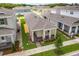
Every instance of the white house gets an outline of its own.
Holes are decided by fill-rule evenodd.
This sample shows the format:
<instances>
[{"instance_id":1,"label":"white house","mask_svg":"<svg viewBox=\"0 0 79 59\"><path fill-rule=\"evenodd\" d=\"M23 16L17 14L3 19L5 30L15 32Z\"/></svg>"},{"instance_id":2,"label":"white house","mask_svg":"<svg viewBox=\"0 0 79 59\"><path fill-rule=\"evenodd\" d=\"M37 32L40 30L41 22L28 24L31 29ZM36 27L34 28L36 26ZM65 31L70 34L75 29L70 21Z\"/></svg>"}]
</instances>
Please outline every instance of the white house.
<instances>
[{"instance_id":1,"label":"white house","mask_svg":"<svg viewBox=\"0 0 79 59\"><path fill-rule=\"evenodd\" d=\"M50 20L45 17L41 17L33 13L32 13L25 15L26 21L27 22L30 34L30 39L31 37L32 42L38 42L42 40L50 40L55 38L56 37L57 23L55 23L54 19L49 18L51 19Z\"/></svg>"},{"instance_id":2,"label":"white house","mask_svg":"<svg viewBox=\"0 0 79 59\"><path fill-rule=\"evenodd\" d=\"M58 24L58 28L65 32L69 35L73 34L71 33L75 34L79 34L79 6L63 6L61 7L56 7L53 9L51 11L52 14L56 14L56 17L58 15L57 19L58 18L57 20Z\"/></svg>"},{"instance_id":3,"label":"white house","mask_svg":"<svg viewBox=\"0 0 79 59\"><path fill-rule=\"evenodd\" d=\"M60 6L62 7L57 6L51 9L52 14L53 13L63 15L72 17L79 18L79 6Z\"/></svg>"},{"instance_id":4,"label":"white house","mask_svg":"<svg viewBox=\"0 0 79 59\"><path fill-rule=\"evenodd\" d=\"M16 19L14 11L8 9L2 8L0 8L0 50L1 50L12 47L12 44L15 44L16 38L16 28L17 30L16 23Z\"/></svg>"}]
</instances>

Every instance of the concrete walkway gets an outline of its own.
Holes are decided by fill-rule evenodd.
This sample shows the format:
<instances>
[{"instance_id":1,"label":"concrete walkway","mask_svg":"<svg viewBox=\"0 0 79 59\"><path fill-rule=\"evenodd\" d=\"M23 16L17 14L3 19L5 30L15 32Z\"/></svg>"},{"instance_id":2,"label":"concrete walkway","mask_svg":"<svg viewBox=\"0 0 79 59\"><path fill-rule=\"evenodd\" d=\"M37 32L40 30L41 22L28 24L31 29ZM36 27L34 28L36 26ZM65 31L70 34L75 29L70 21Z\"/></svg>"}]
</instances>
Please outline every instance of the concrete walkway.
<instances>
[{"instance_id":1,"label":"concrete walkway","mask_svg":"<svg viewBox=\"0 0 79 59\"><path fill-rule=\"evenodd\" d=\"M42 47L41 46L40 42L36 42L36 46L38 47Z\"/></svg>"},{"instance_id":2,"label":"concrete walkway","mask_svg":"<svg viewBox=\"0 0 79 59\"><path fill-rule=\"evenodd\" d=\"M79 56L79 50L75 51L72 52L68 53L67 53L61 56Z\"/></svg>"},{"instance_id":3,"label":"concrete walkway","mask_svg":"<svg viewBox=\"0 0 79 59\"><path fill-rule=\"evenodd\" d=\"M6 55L7 56L27 56L38 53L46 51L53 49L55 49L56 48L54 44L49 45L45 46L44 46L32 49L23 51L10 54ZM79 43L79 38L77 39L71 40L63 42L63 46L71 45L72 44Z\"/></svg>"}]
</instances>

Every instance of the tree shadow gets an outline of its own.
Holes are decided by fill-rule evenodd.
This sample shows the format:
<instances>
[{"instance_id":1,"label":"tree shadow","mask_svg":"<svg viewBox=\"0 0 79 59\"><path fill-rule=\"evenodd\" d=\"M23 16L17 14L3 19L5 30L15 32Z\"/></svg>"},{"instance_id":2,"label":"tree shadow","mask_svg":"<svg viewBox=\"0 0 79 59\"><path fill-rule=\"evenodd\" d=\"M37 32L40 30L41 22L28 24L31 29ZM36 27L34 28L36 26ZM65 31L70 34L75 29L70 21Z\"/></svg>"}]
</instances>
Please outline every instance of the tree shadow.
<instances>
[{"instance_id":1,"label":"tree shadow","mask_svg":"<svg viewBox=\"0 0 79 59\"><path fill-rule=\"evenodd\" d=\"M57 56L63 55L64 53L64 51L60 49L55 49L54 51Z\"/></svg>"}]
</instances>

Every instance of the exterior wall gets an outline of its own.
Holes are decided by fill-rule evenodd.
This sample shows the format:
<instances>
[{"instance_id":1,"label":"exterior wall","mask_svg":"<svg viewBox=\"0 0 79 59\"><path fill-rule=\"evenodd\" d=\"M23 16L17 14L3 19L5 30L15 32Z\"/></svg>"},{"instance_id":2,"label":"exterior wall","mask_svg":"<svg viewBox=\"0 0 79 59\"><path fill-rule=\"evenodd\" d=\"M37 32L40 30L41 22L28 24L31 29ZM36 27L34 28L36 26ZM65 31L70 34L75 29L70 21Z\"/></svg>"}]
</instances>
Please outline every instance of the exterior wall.
<instances>
[{"instance_id":1,"label":"exterior wall","mask_svg":"<svg viewBox=\"0 0 79 59\"><path fill-rule=\"evenodd\" d=\"M2 27L14 29L16 30L16 17L14 16L9 17L7 19L7 23L9 24L5 25L0 25L0 27Z\"/></svg>"},{"instance_id":2,"label":"exterior wall","mask_svg":"<svg viewBox=\"0 0 79 59\"><path fill-rule=\"evenodd\" d=\"M41 30L39 31L34 32L36 33L37 37L42 37L43 35L43 31Z\"/></svg>"},{"instance_id":3,"label":"exterior wall","mask_svg":"<svg viewBox=\"0 0 79 59\"><path fill-rule=\"evenodd\" d=\"M0 12L4 12L3 13L10 15L9 16L5 15L7 16L5 17L6 16L0 17L1 18L7 18L7 25L0 25L0 27L2 27L12 29L14 30L13 33L4 35L0 35L1 38L1 36L5 36L12 35L10 36L12 40L13 39L15 42L16 38L16 34L17 26L16 25L17 23L15 14L13 10L2 10L4 11L0 10ZM10 41L9 39L6 40ZM0 42L1 44L1 40ZM13 37L14 38L12 38L12 37ZM8 41L6 41L6 42L7 42Z\"/></svg>"},{"instance_id":4,"label":"exterior wall","mask_svg":"<svg viewBox=\"0 0 79 59\"><path fill-rule=\"evenodd\" d=\"M59 14L60 14L61 11L58 9L54 9L50 11L52 12L50 13Z\"/></svg>"},{"instance_id":5,"label":"exterior wall","mask_svg":"<svg viewBox=\"0 0 79 59\"><path fill-rule=\"evenodd\" d=\"M0 43L11 42L11 36L10 35L8 36L0 36ZM4 37L4 40L1 39L1 37Z\"/></svg>"},{"instance_id":6,"label":"exterior wall","mask_svg":"<svg viewBox=\"0 0 79 59\"><path fill-rule=\"evenodd\" d=\"M52 29L51 31L51 35L56 35L56 31L55 33L56 29Z\"/></svg>"},{"instance_id":7,"label":"exterior wall","mask_svg":"<svg viewBox=\"0 0 79 59\"><path fill-rule=\"evenodd\" d=\"M63 15L74 17L79 18L79 11L75 11L74 9L74 11L68 10L61 10L60 14ZM70 14L70 12L73 12L73 14Z\"/></svg>"},{"instance_id":8,"label":"exterior wall","mask_svg":"<svg viewBox=\"0 0 79 59\"><path fill-rule=\"evenodd\" d=\"M55 9L51 10L51 14L52 13L63 15L69 16L77 18L79 18L79 11L75 10L64 10L60 9L62 10L58 9ZM73 14L70 14L70 12L73 12Z\"/></svg>"},{"instance_id":9,"label":"exterior wall","mask_svg":"<svg viewBox=\"0 0 79 59\"><path fill-rule=\"evenodd\" d=\"M0 43L12 42L13 40L15 43L16 39L15 34L8 34L10 35L6 34L8 35L1 35L0 38ZM1 37L4 37L4 39L3 41Z\"/></svg>"}]
</instances>

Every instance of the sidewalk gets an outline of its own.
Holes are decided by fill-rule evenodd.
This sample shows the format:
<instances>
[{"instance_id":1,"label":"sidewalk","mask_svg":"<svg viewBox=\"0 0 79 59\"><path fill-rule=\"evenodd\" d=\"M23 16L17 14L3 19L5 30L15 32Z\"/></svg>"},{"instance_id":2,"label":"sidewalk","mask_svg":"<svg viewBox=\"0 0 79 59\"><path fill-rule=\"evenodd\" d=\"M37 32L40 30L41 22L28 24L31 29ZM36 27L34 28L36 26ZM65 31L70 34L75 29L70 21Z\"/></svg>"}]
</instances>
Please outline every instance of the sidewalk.
<instances>
[{"instance_id":1,"label":"sidewalk","mask_svg":"<svg viewBox=\"0 0 79 59\"><path fill-rule=\"evenodd\" d=\"M68 53L67 53L61 56L79 56L79 50L75 51L72 52Z\"/></svg>"},{"instance_id":2,"label":"sidewalk","mask_svg":"<svg viewBox=\"0 0 79 59\"><path fill-rule=\"evenodd\" d=\"M44 46L32 49L23 51L10 54L6 55L7 56L27 56L38 53L46 51L53 49L55 49L56 48L54 44L49 45L45 46ZM77 43L79 43L79 38L77 39L71 40L63 42L63 46L71 45Z\"/></svg>"}]
</instances>

